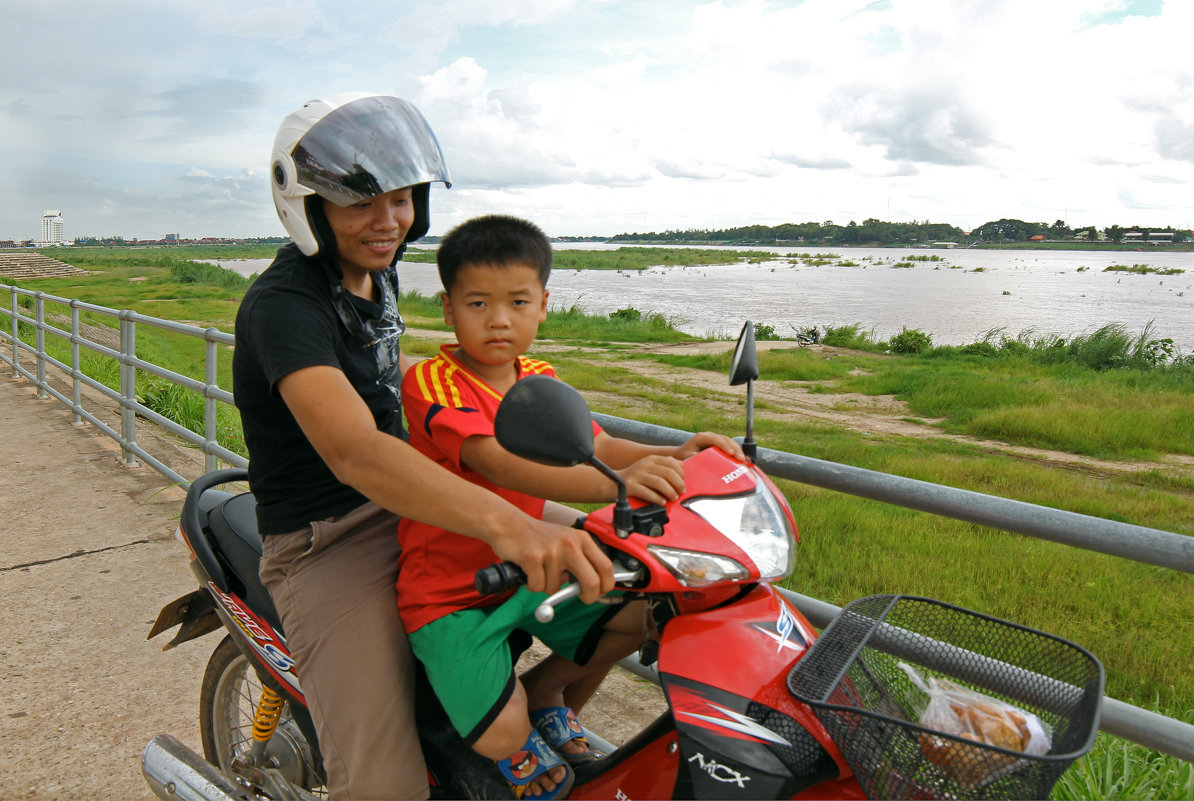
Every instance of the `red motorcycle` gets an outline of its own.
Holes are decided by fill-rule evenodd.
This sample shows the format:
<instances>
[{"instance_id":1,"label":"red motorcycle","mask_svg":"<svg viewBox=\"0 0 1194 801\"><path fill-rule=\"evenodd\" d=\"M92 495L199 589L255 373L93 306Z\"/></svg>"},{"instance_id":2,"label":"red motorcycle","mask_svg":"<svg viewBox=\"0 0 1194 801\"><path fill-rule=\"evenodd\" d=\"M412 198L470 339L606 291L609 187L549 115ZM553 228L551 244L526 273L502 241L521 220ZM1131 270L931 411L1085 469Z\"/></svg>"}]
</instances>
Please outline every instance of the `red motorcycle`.
<instances>
[{"instance_id":1,"label":"red motorcycle","mask_svg":"<svg viewBox=\"0 0 1194 801\"><path fill-rule=\"evenodd\" d=\"M593 458L591 416L581 395L553 378L529 376L506 395L495 421L496 437L510 452L551 465L593 464L621 485L619 502L588 515L583 524L614 560L617 585L629 597L646 599L657 636L644 643L639 659L656 667L670 708L628 742L597 761L578 767L570 798L713 798L1042 797L1067 765L1093 743L1102 691L1102 667L1087 652L1057 638L925 599L879 596L852 604L821 636L773 582L793 569L798 536L792 512L779 489L755 466L710 448L685 460L685 495L664 507L629 501L617 475ZM149 636L182 625L169 647L220 628L228 632L208 663L201 696L201 734L208 765L167 735L159 735L145 749L142 765L151 788L162 798L314 798L323 783L317 741L273 605L256 578L260 549L251 494L229 494L214 487L244 477L242 471L217 471L193 483L179 526L201 587L164 608ZM1052 739L1048 752L1036 755L922 724L906 669L909 665L932 680L960 682L1044 721ZM459 740L425 681L418 692L418 724L435 798L510 798L496 769ZM753 381L758 375L752 327L747 322L734 354L730 384L747 384L747 432L743 450L753 459ZM522 580L517 566L505 563L477 572L481 592L502 592ZM555 605L579 593L569 584L543 602L536 615L549 621Z\"/></svg>"}]
</instances>

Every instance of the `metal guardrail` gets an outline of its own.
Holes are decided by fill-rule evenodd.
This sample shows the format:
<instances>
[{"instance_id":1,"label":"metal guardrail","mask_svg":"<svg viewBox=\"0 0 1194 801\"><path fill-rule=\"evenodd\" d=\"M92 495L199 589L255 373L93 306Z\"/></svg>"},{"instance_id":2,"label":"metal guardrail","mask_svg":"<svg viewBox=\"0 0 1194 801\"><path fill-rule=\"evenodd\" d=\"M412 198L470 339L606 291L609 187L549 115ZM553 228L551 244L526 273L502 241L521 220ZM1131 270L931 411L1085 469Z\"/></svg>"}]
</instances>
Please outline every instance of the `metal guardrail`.
<instances>
[{"instance_id":1,"label":"metal guardrail","mask_svg":"<svg viewBox=\"0 0 1194 801\"><path fill-rule=\"evenodd\" d=\"M22 376L36 383L38 398L53 397L73 410L75 424L85 420L119 443L125 463L134 466L139 458L173 480L187 486L190 479L182 476L136 444L136 419L139 415L168 430L205 452L205 471L216 470L219 460L236 467L245 467L248 460L216 442L217 403L232 404L232 394L217 385L217 348L233 345L234 336L214 328L204 328L119 310L0 284L10 295L6 310L9 323L0 330L0 338L7 340L7 346L0 351L0 361L11 367L13 378ZM138 324L197 338L205 341L205 380L200 381L137 358L136 337ZM204 431L201 435L146 407L136 398L136 372L140 370L201 394L204 399ZM119 390L112 389L81 370L81 347L114 360L119 366ZM120 405L120 431L113 429L82 405L82 388L85 384ZM118 350L83 336L83 330L98 328L80 323L81 311L116 320L119 326ZM47 382L46 367L50 364L70 376L71 397L67 397ZM70 364L60 361L46 351L46 334L70 343ZM60 319L69 311L70 331L52 325L45 310L48 303L63 307ZM35 344L29 345L18 337L21 324L33 326ZM23 350L35 358L35 373L22 366L20 357ZM32 299L32 317L18 300L23 296Z\"/></svg>"},{"instance_id":2,"label":"metal guardrail","mask_svg":"<svg viewBox=\"0 0 1194 801\"><path fill-rule=\"evenodd\" d=\"M10 293L9 325L0 329L0 339L8 340L12 348L0 349L0 361L10 365L13 377L23 376L37 384L39 397L54 397L74 411L75 422L88 421L120 444L127 464L140 458L173 480L189 485L189 478L183 478L136 444L135 424L138 413L204 450L206 471L216 468L217 459L241 468L247 460L215 443L215 403L232 403L232 394L217 386L216 355L218 346L234 344L233 336L213 328L204 329L127 311L116 310L0 284ZM758 448L757 461L770 475L863 497L1186 572L1194 573L1194 537L1112 521L767 449ZM1194 763L1194 726L1105 697L1101 730ZM138 323L203 339L206 343L205 381L198 381L137 358L136 329ZM200 436L138 403L135 397L135 371L139 369L202 394L205 399L205 434ZM647 444L678 444L687 440L692 433L594 412L594 418L610 433ZM121 379L119 393L81 373L79 347L85 347L119 362ZM121 326L119 351L82 337L79 311L87 311L117 319ZM121 405L121 431L116 432L82 407L80 386L85 383ZM841 611L839 607L786 590L782 590L811 622L823 628ZM71 342L71 364L67 365L44 352L46 332ZM71 331L65 331L46 323L45 305L48 301L70 308ZM55 366L72 377L72 398L68 398L47 383L45 365ZM34 326L35 345L31 346L18 339L19 322ZM629 670L658 681L656 673L641 667L633 657L622 662ZM36 372L30 372L19 364L22 350L36 358ZM24 315L18 303L18 296L33 298L33 317Z\"/></svg>"}]
</instances>

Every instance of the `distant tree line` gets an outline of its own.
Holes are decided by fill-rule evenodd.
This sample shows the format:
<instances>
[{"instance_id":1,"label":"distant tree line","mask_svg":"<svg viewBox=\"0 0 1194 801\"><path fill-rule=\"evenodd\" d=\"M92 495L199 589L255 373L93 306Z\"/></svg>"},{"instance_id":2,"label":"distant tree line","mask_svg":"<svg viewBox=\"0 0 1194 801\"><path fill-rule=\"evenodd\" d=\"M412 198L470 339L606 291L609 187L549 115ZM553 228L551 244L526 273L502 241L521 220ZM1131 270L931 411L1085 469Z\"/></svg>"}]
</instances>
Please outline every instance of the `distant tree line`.
<instances>
[{"instance_id":1,"label":"distant tree line","mask_svg":"<svg viewBox=\"0 0 1194 801\"><path fill-rule=\"evenodd\" d=\"M756 225L718 230L670 230L662 232L620 234L607 240L613 242L660 242L754 244L782 244L793 243L837 245L920 243L946 240L957 241L965 235L962 230L949 224L924 222L887 222L871 218L859 223L852 221L845 225L838 225L830 221L823 222L789 223L773 226Z\"/></svg>"},{"instance_id":2,"label":"distant tree line","mask_svg":"<svg viewBox=\"0 0 1194 801\"><path fill-rule=\"evenodd\" d=\"M1092 242L1100 240L1121 243L1126 233L1135 232L1147 235L1151 233L1172 233L1174 242L1183 242L1191 240L1191 230L1168 227L1146 226L1135 225L1129 226L1112 225L1100 230L1095 226L1070 227L1060 219L1051 224L1040 222L1027 222L1016 219L1003 219L986 223L970 232L970 239L987 242L1012 241L1029 241L1035 237L1051 240L1085 239Z\"/></svg>"},{"instance_id":3,"label":"distant tree line","mask_svg":"<svg viewBox=\"0 0 1194 801\"><path fill-rule=\"evenodd\" d=\"M1094 226L1070 227L1061 219L1051 224L1009 219L988 222L968 232L950 224L925 221L891 222L871 218L859 223L852 221L842 226L831 221L783 224L775 226L756 225L716 230L693 229L640 233L624 233L608 238L609 242L651 242L697 244L770 245L794 244L821 245L880 245L922 244L944 241L961 243L1030 241L1035 237L1046 240L1102 240L1119 243L1127 232L1136 231L1147 235L1154 232L1171 232L1174 242L1190 241L1191 231L1167 227L1133 226L1110 226L1100 231Z\"/></svg>"},{"instance_id":4,"label":"distant tree line","mask_svg":"<svg viewBox=\"0 0 1194 801\"><path fill-rule=\"evenodd\" d=\"M136 239L127 240L121 236L83 236L74 238L73 243L78 246L131 247L196 245L242 244L281 245L292 241L287 237L251 237L235 238L221 237L189 238L174 238L150 240Z\"/></svg>"}]
</instances>

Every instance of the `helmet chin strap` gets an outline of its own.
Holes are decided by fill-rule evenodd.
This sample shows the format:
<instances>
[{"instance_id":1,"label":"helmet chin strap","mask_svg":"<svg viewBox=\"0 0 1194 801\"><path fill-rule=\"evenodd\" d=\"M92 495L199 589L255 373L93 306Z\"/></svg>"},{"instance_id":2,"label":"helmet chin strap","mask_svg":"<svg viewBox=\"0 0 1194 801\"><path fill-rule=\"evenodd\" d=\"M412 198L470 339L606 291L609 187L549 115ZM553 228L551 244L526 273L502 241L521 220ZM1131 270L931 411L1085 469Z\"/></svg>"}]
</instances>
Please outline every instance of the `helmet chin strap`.
<instances>
[{"instance_id":1,"label":"helmet chin strap","mask_svg":"<svg viewBox=\"0 0 1194 801\"><path fill-rule=\"evenodd\" d=\"M337 258L338 250L334 233L324 211L322 198L315 194L307 196L304 200L305 210L310 228L313 233L317 243L318 249L316 257L324 262L338 281L343 277Z\"/></svg>"},{"instance_id":2,"label":"helmet chin strap","mask_svg":"<svg viewBox=\"0 0 1194 801\"><path fill-rule=\"evenodd\" d=\"M343 277L338 262L338 251L335 235L325 214L322 199L314 194L304 198L305 210L310 227L315 237L318 247L317 258L324 260L338 279ZM405 240L399 244L389 267L393 267L403 258L409 242ZM423 185L424 189L429 189L429 185Z\"/></svg>"}]
</instances>

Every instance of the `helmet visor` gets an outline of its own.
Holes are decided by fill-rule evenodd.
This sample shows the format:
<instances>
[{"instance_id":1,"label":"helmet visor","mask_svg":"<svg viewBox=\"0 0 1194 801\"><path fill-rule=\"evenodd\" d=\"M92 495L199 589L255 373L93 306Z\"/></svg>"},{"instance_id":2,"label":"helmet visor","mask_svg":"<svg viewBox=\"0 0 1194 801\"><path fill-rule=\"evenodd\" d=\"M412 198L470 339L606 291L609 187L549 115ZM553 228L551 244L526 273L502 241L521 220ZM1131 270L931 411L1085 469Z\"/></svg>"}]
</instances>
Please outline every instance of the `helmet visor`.
<instances>
[{"instance_id":1,"label":"helmet visor","mask_svg":"<svg viewBox=\"0 0 1194 801\"><path fill-rule=\"evenodd\" d=\"M436 181L451 184L437 140L419 111L406 101L391 96L373 96L356 100L330 112L302 136L292 153L298 172L298 182L334 204L347 206L396 189Z\"/></svg>"}]
</instances>

